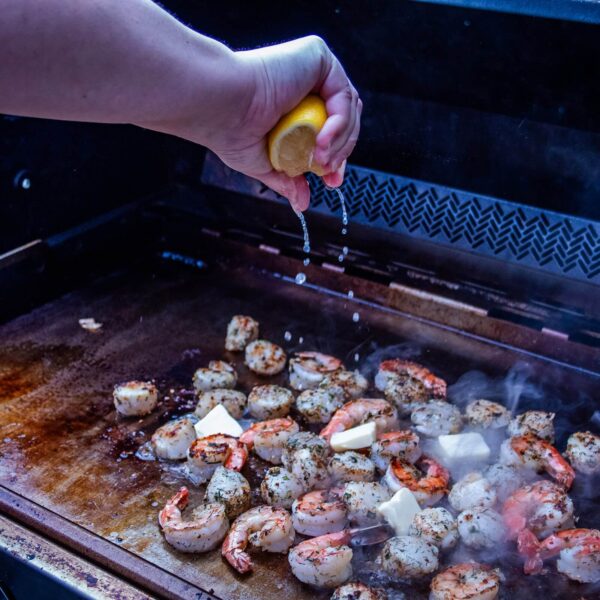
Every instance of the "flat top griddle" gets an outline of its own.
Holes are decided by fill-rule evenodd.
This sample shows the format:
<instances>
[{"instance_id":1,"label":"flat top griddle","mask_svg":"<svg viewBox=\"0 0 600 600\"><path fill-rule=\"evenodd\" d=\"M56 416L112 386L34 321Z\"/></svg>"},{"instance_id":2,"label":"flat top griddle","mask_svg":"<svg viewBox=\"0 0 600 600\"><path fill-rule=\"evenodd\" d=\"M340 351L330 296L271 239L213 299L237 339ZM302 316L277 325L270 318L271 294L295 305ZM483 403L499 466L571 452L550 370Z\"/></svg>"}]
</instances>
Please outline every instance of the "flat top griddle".
<instances>
[{"instance_id":1,"label":"flat top griddle","mask_svg":"<svg viewBox=\"0 0 600 600\"><path fill-rule=\"evenodd\" d=\"M221 260L201 269L158 260L151 265L112 274L77 292L70 293L0 327L0 489L48 510L69 532L74 524L110 544L94 554L96 560L111 562L110 548L138 557L139 577L153 565L169 579L225 599L326 598L329 594L304 587L291 575L285 556L255 554L255 571L248 577L237 576L222 560L219 551L197 556L178 553L163 540L157 524L157 511L183 481L174 469L166 470L157 462L141 462L133 453L167 418L193 410L194 399L179 390L190 388L192 372L212 359L223 358L234 363L240 375L239 388L246 392L258 382L283 383L285 376L259 380L244 367L242 355L223 351L225 326L234 313L250 314L261 322L261 336L280 344L287 350L315 349L341 357L349 368L357 367L371 375L382 357L400 355L420 361L452 384L469 371L480 370L490 380L504 377L518 363L544 392L544 397L521 398L520 410L535 405L558 410L559 447L569 432L590 427L599 378L585 372L526 354L389 310L308 286L298 287L286 275ZM514 552L506 550L500 563L506 579L501 598L527 598L540 593L549 598L593 598L597 589L570 583L552 570L548 576L524 577ZM112 385L125 379L155 379L163 397L156 412L143 419L117 419L112 402ZM600 498L598 486L578 478L572 491L580 526L600 526L597 509ZM356 552L356 572L364 581L381 582L371 550ZM398 597L427 598L428 581L412 585L394 584ZM80 329L77 319L90 316L105 324L99 335ZM253 458L244 473L255 482L266 466ZM192 490L192 505L201 500L201 491ZM358 324L351 316L359 312Z\"/></svg>"}]
</instances>

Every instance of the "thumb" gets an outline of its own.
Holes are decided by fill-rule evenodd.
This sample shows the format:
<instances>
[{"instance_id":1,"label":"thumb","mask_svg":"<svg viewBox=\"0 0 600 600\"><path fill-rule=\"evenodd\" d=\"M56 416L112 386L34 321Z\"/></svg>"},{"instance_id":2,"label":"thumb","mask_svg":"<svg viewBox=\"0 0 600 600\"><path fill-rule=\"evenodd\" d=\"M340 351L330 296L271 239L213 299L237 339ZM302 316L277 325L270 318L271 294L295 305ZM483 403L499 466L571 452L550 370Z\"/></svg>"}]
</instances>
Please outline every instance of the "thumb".
<instances>
[{"instance_id":1,"label":"thumb","mask_svg":"<svg viewBox=\"0 0 600 600\"><path fill-rule=\"evenodd\" d=\"M302 175L294 177L289 177L283 173L273 170L268 173L256 178L277 193L287 198L290 204L295 211L303 211L307 209L310 203L310 190L306 178Z\"/></svg>"}]
</instances>

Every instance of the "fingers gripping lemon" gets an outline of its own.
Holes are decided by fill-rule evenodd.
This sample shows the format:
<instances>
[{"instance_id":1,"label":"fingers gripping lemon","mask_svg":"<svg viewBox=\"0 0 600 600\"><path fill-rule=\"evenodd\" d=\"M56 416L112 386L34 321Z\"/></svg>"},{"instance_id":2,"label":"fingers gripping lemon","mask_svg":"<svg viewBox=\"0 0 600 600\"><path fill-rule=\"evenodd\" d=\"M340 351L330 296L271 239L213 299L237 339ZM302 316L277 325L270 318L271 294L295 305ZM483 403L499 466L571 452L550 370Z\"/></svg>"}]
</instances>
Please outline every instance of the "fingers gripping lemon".
<instances>
[{"instance_id":1,"label":"fingers gripping lemon","mask_svg":"<svg viewBox=\"0 0 600 600\"><path fill-rule=\"evenodd\" d=\"M275 170L282 172L291 177L297 176L309 171L321 176L328 172L314 160L315 141L319 132L327 119L327 113L324 101L318 95L309 95L291 111L282 117L268 135L268 151L270 162Z\"/></svg>"}]
</instances>

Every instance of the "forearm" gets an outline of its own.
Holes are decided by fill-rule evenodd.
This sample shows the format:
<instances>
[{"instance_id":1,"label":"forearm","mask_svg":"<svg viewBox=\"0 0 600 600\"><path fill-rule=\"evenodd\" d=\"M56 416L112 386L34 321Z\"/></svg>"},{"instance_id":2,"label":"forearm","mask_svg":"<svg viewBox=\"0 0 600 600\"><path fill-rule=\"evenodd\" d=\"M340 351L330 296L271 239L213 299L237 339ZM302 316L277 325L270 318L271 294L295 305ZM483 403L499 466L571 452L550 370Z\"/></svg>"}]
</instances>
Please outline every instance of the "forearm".
<instances>
[{"instance_id":1,"label":"forearm","mask_svg":"<svg viewBox=\"0 0 600 600\"><path fill-rule=\"evenodd\" d=\"M240 69L234 53L221 44L190 30L149 0L0 0L0 49L0 112L50 118L111 123L132 123L164 130L169 130L169 114L179 123L188 115L202 115L202 122L195 122L194 142L207 143L210 128L215 128L224 114L231 114L222 103L241 101L240 86L249 85Z\"/></svg>"}]
</instances>

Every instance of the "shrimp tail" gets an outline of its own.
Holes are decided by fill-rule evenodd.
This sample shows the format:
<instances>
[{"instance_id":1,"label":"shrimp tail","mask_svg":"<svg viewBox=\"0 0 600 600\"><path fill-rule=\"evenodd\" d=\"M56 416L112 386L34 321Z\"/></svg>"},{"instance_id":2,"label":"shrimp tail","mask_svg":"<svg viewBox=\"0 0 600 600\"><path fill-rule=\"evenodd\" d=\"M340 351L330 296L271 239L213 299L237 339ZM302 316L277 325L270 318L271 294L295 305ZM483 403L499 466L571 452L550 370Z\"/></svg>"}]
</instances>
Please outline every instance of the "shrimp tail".
<instances>
[{"instance_id":1,"label":"shrimp tail","mask_svg":"<svg viewBox=\"0 0 600 600\"><path fill-rule=\"evenodd\" d=\"M187 487L182 486L175 495L172 496L167 502L165 506L159 513L159 524L164 529L172 519L174 511L183 511L187 505L189 500L189 492Z\"/></svg>"},{"instance_id":2,"label":"shrimp tail","mask_svg":"<svg viewBox=\"0 0 600 600\"><path fill-rule=\"evenodd\" d=\"M250 572L253 568L252 560L249 554L238 548L234 548L223 554L225 558L233 568L240 573L243 574Z\"/></svg>"},{"instance_id":3,"label":"shrimp tail","mask_svg":"<svg viewBox=\"0 0 600 600\"><path fill-rule=\"evenodd\" d=\"M543 565L543 561L540 554L541 544L533 533L528 529L524 529L519 532L517 543L519 554L525 558L524 570L525 574L538 574L541 572Z\"/></svg>"}]
</instances>

